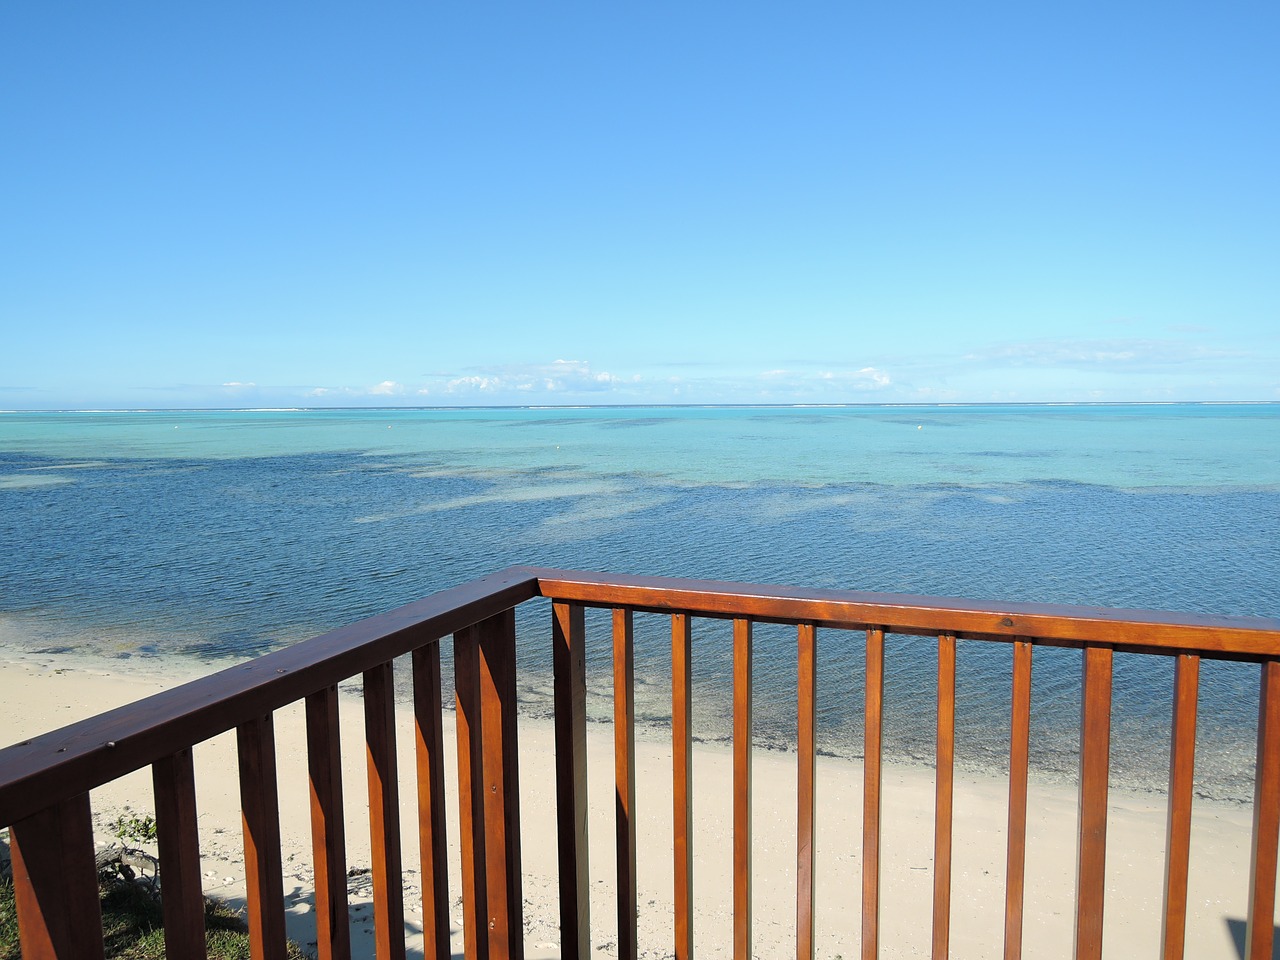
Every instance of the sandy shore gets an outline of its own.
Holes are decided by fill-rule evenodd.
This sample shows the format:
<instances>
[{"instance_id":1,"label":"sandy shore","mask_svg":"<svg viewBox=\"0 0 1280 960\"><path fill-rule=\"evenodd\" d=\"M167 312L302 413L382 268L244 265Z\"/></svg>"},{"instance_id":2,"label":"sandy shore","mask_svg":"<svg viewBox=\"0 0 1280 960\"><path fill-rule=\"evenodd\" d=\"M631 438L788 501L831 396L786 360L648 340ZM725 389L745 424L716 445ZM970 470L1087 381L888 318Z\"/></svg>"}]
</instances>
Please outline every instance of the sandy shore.
<instances>
[{"instance_id":1,"label":"sandy shore","mask_svg":"<svg viewBox=\"0 0 1280 960\"><path fill-rule=\"evenodd\" d=\"M69 660L55 655L0 654L0 741L7 744L145 696L189 678L167 663ZM930 944L933 784L930 772L889 764L884 778L882 957L927 957ZM951 955L958 958L999 956L1002 950L1006 783L994 777L957 776ZM1160 943L1165 808L1162 797L1112 793L1109 833L1105 950L1113 957L1153 956ZM1244 929L1251 815L1247 806L1199 803L1193 835L1188 957L1236 958ZM818 772L818 954L824 957L857 956L860 928L861 766L820 758ZM761 751L754 760L754 954L774 958L794 953L795 756ZM1025 957L1067 957L1071 953L1076 821L1074 791L1032 783L1030 797ZM519 726L526 942L529 958L558 957L553 750L550 723L530 721ZM702 957L730 956L732 942L731 883L732 776L730 754L723 748L701 747L695 757L695 952ZM669 957L672 921L671 750L666 743L637 742L640 921L640 952L643 957ZM234 735L212 739L195 750L205 893L243 905L244 887ZM304 732L300 704L276 714L289 935L305 944L314 941ZM612 730L602 726L588 731L593 940L597 956L616 956L613 835ZM360 702L352 695L342 703L344 772L354 944L359 957L372 957L367 808ZM410 949L422 952L409 715L402 709L399 728ZM110 824L127 812L144 815L152 810L149 771L141 771L93 792L100 839L110 840ZM449 823L454 950L461 952L457 806L451 797ZM453 714L445 714L445 732L453 767Z\"/></svg>"}]
</instances>

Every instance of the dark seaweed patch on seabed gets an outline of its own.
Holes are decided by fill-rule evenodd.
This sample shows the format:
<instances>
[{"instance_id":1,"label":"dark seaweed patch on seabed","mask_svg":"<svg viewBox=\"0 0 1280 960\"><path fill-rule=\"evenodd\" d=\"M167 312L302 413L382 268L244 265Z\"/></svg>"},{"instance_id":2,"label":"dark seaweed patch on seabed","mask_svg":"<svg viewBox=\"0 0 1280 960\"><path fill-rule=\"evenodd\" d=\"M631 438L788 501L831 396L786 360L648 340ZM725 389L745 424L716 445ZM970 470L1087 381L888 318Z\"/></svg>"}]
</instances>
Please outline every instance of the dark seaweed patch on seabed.
<instances>
[{"instance_id":1,"label":"dark seaweed patch on seabed","mask_svg":"<svg viewBox=\"0 0 1280 960\"><path fill-rule=\"evenodd\" d=\"M649 427L674 422L676 418L666 417L650 417L646 418L598 420L595 425L601 429L620 430L643 427Z\"/></svg>"}]
</instances>

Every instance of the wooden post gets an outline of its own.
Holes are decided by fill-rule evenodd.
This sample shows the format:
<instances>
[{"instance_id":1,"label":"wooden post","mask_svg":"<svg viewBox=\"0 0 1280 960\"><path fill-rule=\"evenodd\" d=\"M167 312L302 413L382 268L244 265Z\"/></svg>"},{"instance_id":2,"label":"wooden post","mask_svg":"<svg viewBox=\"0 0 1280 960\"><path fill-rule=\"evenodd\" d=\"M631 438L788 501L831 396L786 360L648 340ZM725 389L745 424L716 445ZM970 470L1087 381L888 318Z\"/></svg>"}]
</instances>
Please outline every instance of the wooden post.
<instances>
[{"instance_id":1,"label":"wooden post","mask_svg":"<svg viewBox=\"0 0 1280 960\"><path fill-rule=\"evenodd\" d=\"M482 761L482 725L479 674L479 647L475 627L469 627L454 634L455 648L454 658L456 701L456 722L464 951L465 960L489 960L485 871L484 788Z\"/></svg>"},{"instance_id":2,"label":"wooden post","mask_svg":"<svg viewBox=\"0 0 1280 960\"><path fill-rule=\"evenodd\" d=\"M673 814L675 919L674 942L675 960L693 960L692 920L693 910L692 741L691 616L682 613L672 615L672 664Z\"/></svg>"},{"instance_id":3,"label":"wooden post","mask_svg":"<svg viewBox=\"0 0 1280 960\"><path fill-rule=\"evenodd\" d=\"M1246 930L1246 960L1269 960L1272 952L1276 890L1278 841L1280 837L1280 660L1267 660L1261 664L1261 676L1252 844L1248 914Z\"/></svg>"},{"instance_id":4,"label":"wooden post","mask_svg":"<svg viewBox=\"0 0 1280 960\"><path fill-rule=\"evenodd\" d=\"M1180 960L1184 957L1191 823L1192 816L1198 688L1200 657L1192 654L1179 654L1175 661L1175 666L1166 841L1166 865L1161 957L1165 960Z\"/></svg>"},{"instance_id":5,"label":"wooden post","mask_svg":"<svg viewBox=\"0 0 1280 960\"><path fill-rule=\"evenodd\" d=\"M405 960L405 940L403 894L403 878L395 720L393 663L386 662L365 672L363 678L372 872L374 900L374 938L378 960Z\"/></svg>"},{"instance_id":6,"label":"wooden post","mask_svg":"<svg viewBox=\"0 0 1280 960\"><path fill-rule=\"evenodd\" d=\"M1029 753L1032 664L1032 642L1018 638L1013 645L1013 668L1011 700L1010 780L1009 785L1004 944L1004 960L1020 960L1022 952Z\"/></svg>"},{"instance_id":7,"label":"wooden post","mask_svg":"<svg viewBox=\"0 0 1280 960\"><path fill-rule=\"evenodd\" d=\"M477 625L481 658L481 693L484 752L486 858L491 958L495 960L524 960L520 836L516 684L515 610L509 609Z\"/></svg>"},{"instance_id":8,"label":"wooden post","mask_svg":"<svg viewBox=\"0 0 1280 960\"><path fill-rule=\"evenodd\" d=\"M286 940L276 760L272 714L265 714L238 727L237 731L250 943L252 960L286 960Z\"/></svg>"},{"instance_id":9,"label":"wooden post","mask_svg":"<svg viewBox=\"0 0 1280 960\"><path fill-rule=\"evenodd\" d=\"M166 956L172 960L205 960L206 944L195 787L192 751L188 748L156 761L152 767L156 809L156 824L159 853L159 874L163 883L162 894Z\"/></svg>"},{"instance_id":10,"label":"wooden post","mask_svg":"<svg viewBox=\"0 0 1280 960\"><path fill-rule=\"evenodd\" d=\"M636 960L638 931L636 875L634 654L633 615L629 609L617 608L613 612L613 659L616 805L615 812L618 936L618 960Z\"/></svg>"},{"instance_id":11,"label":"wooden post","mask_svg":"<svg viewBox=\"0 0 1280 960\"><path fill-rule=\"evenodd\" d=\"M104 956L103 938L89 795L85 792L10 825L10 835L14 888L23 960L101 960Z\"/></svg>"},{"instance_id":12,"label":"wooden post","mask_svg":"<svg viewBox=\"0 0 1280 960\"><path fill-rule=\"evenodd\" d=\"M884 630L872 627L867 631L866 652L864 744L864 787L862 877L862 933L861 950L863 960L874 960L878 957L882 766L884 660Z\"/></svg>"},{"instance_id":13,"label":"wooden post","mask_svg":"<svg viewBox=\"0 0 1280 960\"><path fill-rule=\"evenodd\" d=\"M734 960L750 960L752 953L751 941L752 915L751 890L752 866L752 625L749 619L735 619L733 623L734 719L733 744L733 789L734 793L733 860Z\"/></svg>"},{"instance_id":14,"label":"wooden post","mask_svg":"<svg viewBox=\"0 0 1280 960\"><path fill-rule=\"evenodd\" d=\"M938 637L937 711L934 880L932 960L944 960L948 956L951 906L952 824L954 763L956 649L956 637L949 633Z\"/></svg>"},{"instance_id":15,"label":"wooden post","mask_svg":"<svg viewBox=\"0 0 1280 960\"><path fill-rule=\"evenodd\" d=\"M554 727L555 731L561 955L566 960L590 960L590 905L588 843L585 690L585 640L584 611L582 605L556 602L553 606Z\"/></svg>"},{"instance_id":16,"label":"wooden post","mask_svg":"<svg viewBox=\"0 0 1280 960\"><path fill-rule=\"evenodd\" d=\"M797 821L796 914L797 960L814 960L815 898L816 740L816 627L810 623L801 623L797 629L798 659Z\"/></svg>"},{"instance_id":17,"label":"wooden post","mask_svg":"<svg viewBox=\"0 0 1280 960\"><path fill-rule=\"evenodd\" d=\"M414 650L412 655L415 723L415 745L418 787L419 844L421 861L424 955L427 960L451 960L450 933L444 767L443 755L442 702L440 655L438 642Z\"/></svg>"},{"instance_id":18,"label":"wooden post","mask_svg":"<svg viewBox=\"0 0 1280 960\"><path fill-rule=\"evenodd\" d=\"M1110 647L1090 646L1084 648L1079 807L1075 941L1075 960L1101 960L1105 885L1105 871L1113 653Z\"/></svg>"},{"instance_id":19,"label":"wooden post","mask_svg":"<svg viewBox=\"0 0 1280 960\"><path fill-rule=\"evenodd\" d=\"M307 697L305 701L315 894L318 960L343 960L350 956L350 933L346 866L337 686L330 686Z\"/></svg>"}]
</instances>

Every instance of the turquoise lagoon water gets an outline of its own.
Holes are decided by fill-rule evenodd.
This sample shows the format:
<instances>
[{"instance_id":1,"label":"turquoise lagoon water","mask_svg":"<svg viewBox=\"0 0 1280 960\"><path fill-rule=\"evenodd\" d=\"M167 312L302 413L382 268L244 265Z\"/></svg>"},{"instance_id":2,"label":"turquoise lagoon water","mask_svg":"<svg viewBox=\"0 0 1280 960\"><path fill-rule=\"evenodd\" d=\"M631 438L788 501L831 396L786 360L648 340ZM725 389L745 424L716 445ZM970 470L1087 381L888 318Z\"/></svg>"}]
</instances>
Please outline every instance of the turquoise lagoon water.
<instances>
[{"instance_id":1,"label":"turquoise lagoon water","mask_svg":"<svg viewBox=\"0 0 1280 960\"><path fill-rule=\"evenodd\" d=\"M514 563L991 599L1280 616L1280 405L726 407L0 413L0 635L10 647L118 657L122 671L136 658L197 658L219 662L268 650ZM1244 799L1250 791L1257 667L1213 663L1203 675L1200 788L1207 795ZM1116 671L1114 761L1118 783L1159 788L1167 759L1169 663L1120 656ZM961 763L998 770L1008 745L1008 650L962 641L958 709ZM1079 653L1044 649L1035 655L1033 765L1046 778L1070 778L1079 706ZM927 640L889 639L887 747L897 758L926 760L932 752L931 696L936 655ZM820 746L834 755L860 755L862 636L830 631L820 638ZM756 634L757 738L762 745L786 748L794 741L794 632L761 626ZM728 636L725 624L700 621L695 638L699 738L715 741L728 737ZM669 713L667 626L661 618L640 616L637 637L638 698L643 717L658 731ZM519 619L522 695L527 711L545 715L549 704L548 611L540 605ZM607 625L590 619L592 710L606 715L609 678Z\"/></svg>"}]
</instances>

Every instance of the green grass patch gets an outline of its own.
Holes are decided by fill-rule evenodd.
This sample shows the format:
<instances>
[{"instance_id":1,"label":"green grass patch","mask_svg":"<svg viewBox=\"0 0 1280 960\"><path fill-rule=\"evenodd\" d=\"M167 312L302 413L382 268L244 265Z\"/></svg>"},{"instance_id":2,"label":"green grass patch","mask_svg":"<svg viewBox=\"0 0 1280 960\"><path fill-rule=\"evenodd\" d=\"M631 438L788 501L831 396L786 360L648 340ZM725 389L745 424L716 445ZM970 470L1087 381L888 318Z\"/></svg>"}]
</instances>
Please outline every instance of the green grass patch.
<instances>
[{"instance_id":1,"label":"green grass patch","mask_svg":"<svg viewBox=\"0 0 1280 960\"><path fill-rule=\"evenodd\" d=\"M104 939L107 957L123 960L165 960L162 912L159 901L145 884L118 878L104 878L100 886ZM250 960L250 951L246 924L242 917L218 901L206 899L205 920L209 960ZM12 880L0 877L0 960L20 960L21 955ZM297 945L290 941L287 956L292 960L305 960L309 956Z\"/></svg>"}]
</instances>

